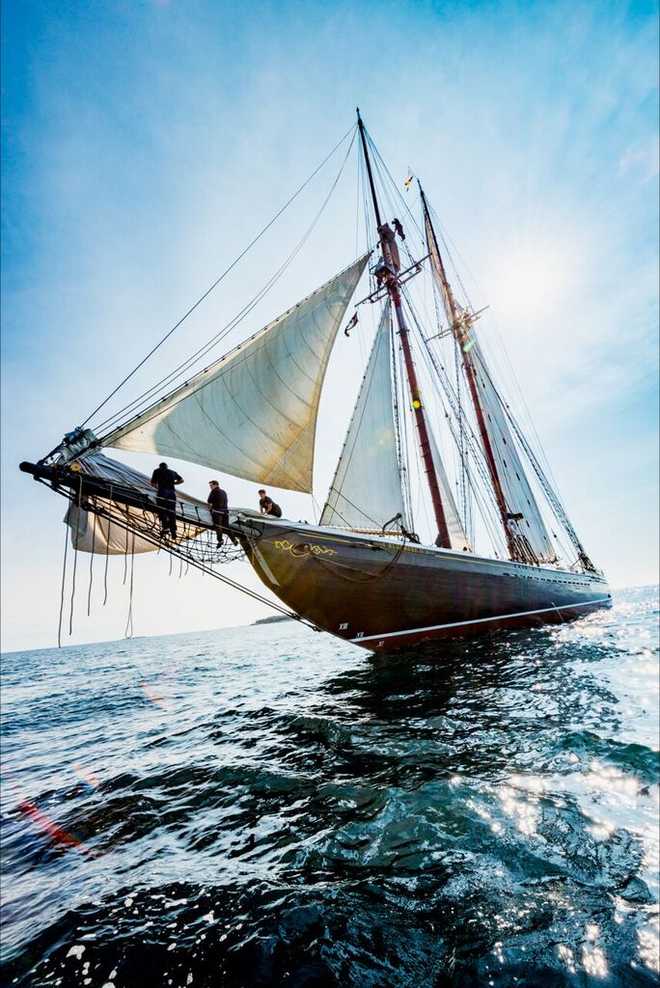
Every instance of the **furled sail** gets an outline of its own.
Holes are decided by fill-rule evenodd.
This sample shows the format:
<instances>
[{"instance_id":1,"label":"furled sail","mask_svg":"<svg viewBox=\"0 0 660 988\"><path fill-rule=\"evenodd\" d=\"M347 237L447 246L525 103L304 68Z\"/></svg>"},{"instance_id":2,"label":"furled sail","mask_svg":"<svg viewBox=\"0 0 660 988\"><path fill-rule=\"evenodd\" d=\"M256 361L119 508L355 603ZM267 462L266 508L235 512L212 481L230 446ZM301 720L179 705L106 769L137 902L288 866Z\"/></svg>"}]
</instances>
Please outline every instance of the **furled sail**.
<instances>
[{"instance_id":1,"label":"furled sail","mask_svg":"<svg viewBox=\"0 0 660 988\"><path fill-rule=\"evenodd\" d=\"M363 530L377 530L399 513L406 522L398 458L392 394L393 390L390 351L390 309L389 304L383 311L334 478L319 524Z\"/></svg>"},{"instance_id":2,"label":"furled sail","mask_svg":"<svg viewBox=\"0 0 660 988\"><path fill-rule=\"evenodd\" d=\"M524 469L498 393L491 379L480 347L477 341L470 350L468 358L472 361L487 430L506 504L509 515L509 527L514 536L529 544L535 557L540 561L552 561L557 557Z\"/></svg>"},{"instance_id":3,"label":"furled sail","mask_svg":"<svg viewBox=\"0 0 660 988\"><path fill-rule=\"evenodd\" d=\"M333 343L349 302L369 257L365 255L286 313L146 411L101 439L102 445L140 452L156 452L210 467L241 478L292 490L311 492L316 422L323 381Z\"/></svg>"},{"instance_id":4,"label":"furled sail","mask_svg":"<svg viewBox=\"0 0 660 988\"><path fill-rule=\"evenodd\" d=\"M429 435L432 457L450 541L450 548L458 550L470 550L471 546L462 524L450 483L444 464L432 432L429 430Z\"/></svg>"},{"instance_id":5,"label":"furled sail","mask_svg":"<svg viewBox=\"0 0 660 988\"><path fill-rule=\"evenodd\" d=\"M72 546L79 551L108 555L157 551L158 545L133 533L129 533L123 524L118 524L106 517L101 517L72 501L67 510L64 520L70 529ZM117 493L124 490L143 495L153 502L154 508L145 516L144 510L126 506L122 510L125 514L127 526L139 529L147 524L158 530L156 494L146 475L95 450L76 460L77 468L82 474L107 480ZM179 526L180 536L191 538L212 524L209 508L207 504L177 490L177 517L184 524ZM98 497L100 505L116 516L119 510L116 504Z\"/></svg>"},{"instance_id":6,"label":"furled sail","mask_svg":"<svg viewBox=\"0 0 660 988\"><path fill-rule=\"evenodd\" d=\"M425 209L425 223L427 242L434 276L453 332L462 349L464 367L473 371L485 429L487 433L504 499L507 517L506 525L523 558L535 558L539 561L553 561L556 557L548 532L526 475L498 393L491 379L485 359L468 313L463 310L453 296L446 275L429 215Z\"/></svg>"}]
</instances>

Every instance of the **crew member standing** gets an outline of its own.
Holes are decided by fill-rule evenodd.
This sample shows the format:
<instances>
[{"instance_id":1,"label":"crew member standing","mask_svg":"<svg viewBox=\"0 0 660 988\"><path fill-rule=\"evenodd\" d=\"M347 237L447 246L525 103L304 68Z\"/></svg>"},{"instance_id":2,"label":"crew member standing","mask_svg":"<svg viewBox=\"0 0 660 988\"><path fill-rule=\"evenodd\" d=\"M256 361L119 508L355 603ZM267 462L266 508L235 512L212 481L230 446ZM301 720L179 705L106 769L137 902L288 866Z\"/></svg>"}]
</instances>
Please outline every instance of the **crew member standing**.
<instances>
[{"instance_id":1,"label":"crew member standing","mask_svg":"<svg viewBox=\"0 0 660 988\"><path fill-rule=\"evenodd\" d=\"M161 526L161 537L170 534L172 538L176 538L177 531L176 516L176 498L175 487L183 483L183 479L176 471L169 469L165 462L161 462L159 466L152 474L151 483L157 492L157 501Z\"/></svg>"},{"instance_id":2,"label":"crew member standing","mask_svg":"<svg viewBox=\"0 0 660 988\"><path fill-rule=\"evenodd\" d=\"M223 542L223 528L227 528L229 519L228 512L228 500L226 491L221 488L217 480L211 480L209 483L210 491L207 500L211 513L216 533L218 546L222 546Z\"/></svg>"},{"instance_id":3,"label":"crew member standing","mask_svg":"<svg viewBox=\"0 0 660 988\"><path fill-rule=\"evenodd\" d=\"M282 515L281 507L277 504L269 497L264 489L260 489L258 492L259 496L260 513L280 518Z\"/></svg>"}]
</instances>

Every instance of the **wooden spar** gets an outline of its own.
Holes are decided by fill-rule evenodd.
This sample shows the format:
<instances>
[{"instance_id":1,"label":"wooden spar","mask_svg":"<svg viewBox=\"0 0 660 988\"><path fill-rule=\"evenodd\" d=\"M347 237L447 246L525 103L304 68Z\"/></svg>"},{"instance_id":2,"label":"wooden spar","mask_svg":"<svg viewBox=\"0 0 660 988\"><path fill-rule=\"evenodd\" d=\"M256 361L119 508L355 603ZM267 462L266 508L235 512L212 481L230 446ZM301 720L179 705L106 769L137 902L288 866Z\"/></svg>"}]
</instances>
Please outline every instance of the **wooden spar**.
<instances>
[{"instance_id":1,"label":"wooden spar","mask_svg":"<svg viewBox=\"0 0 660 988\"><path fill-rule=\"evenodd\" d=\"M424 466L431 495L438 532L437 546L451 549L451 543L437 478L425 416L410 346L409 335L401 305L401 299L396 282L389 289L395 311L411 395L413 409L415 416Z\"/></svg>"},{"instance_id":2,"label":"wooden spar","mask_svg":"<svg viewBox=\"0 0 660 988\"><path fill-rule=\"evenodd\" d=\"M427 233L432 239L432 244L438 263L438 269L453 334L461 350L462 360L475 413L489 473L504 530L510 558L528 562L529 560L521 556L508 524L509 513L485 420L478 389L478 383L474 363L470 353L466 351L467 335L447 277L437 239L422 186L418 181L419 190L422 202Z\"/></svg>"},{"instance_id":3,"label":"wooden spar","mask_svg":"<svg viewBox=\"0 0 660 988\"><path fill-rule=\"evenodd\" d=\"M423 462L431 497L438 534L435 544L443 548L451 548L451 542L431 448L430 438L410 345L409 333L402 306L397 267L393 262L391 246L384 234L384 226L381 219L363 122L358 109L357 114L360 135L380 242L387 271L385 275L385 284L393 305L403 352L405 365Z\"/></svg>"},{"instance_id":4,"label":"wooden spar","mask_svg":"<svg viewBox=\"0 0 660 988\"><path fill-rule=\"evenodd\" d=\"M373 176L370 158L367 146L364 125L358 108L357 110L358 124L363 152L366 166L378 232L380 232L382 224L380 214Z\"/></svg>"}]
</instances>

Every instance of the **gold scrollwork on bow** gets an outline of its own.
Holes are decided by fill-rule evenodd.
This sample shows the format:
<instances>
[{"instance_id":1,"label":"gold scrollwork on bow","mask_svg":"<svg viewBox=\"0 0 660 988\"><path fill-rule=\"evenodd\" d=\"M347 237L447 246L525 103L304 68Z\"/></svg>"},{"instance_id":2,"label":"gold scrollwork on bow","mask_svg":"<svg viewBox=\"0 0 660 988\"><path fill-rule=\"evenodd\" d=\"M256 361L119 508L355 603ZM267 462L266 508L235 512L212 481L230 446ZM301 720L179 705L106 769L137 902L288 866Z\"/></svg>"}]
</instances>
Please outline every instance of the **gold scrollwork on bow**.
<instances>
[{"instance_id":1,"label":"gold scrollwork on bow","mask_svg":"<svg viewBox=\"0 0 660 988\"><path fill-rule=\"evenodd\" d=\"M336 555L336 550L330 547L309 543L293 543L286 539L281 539L274 542L275 548L287 552L296 557L301 557L310 553L316 556Z\"/></svg>"}]
</instances>

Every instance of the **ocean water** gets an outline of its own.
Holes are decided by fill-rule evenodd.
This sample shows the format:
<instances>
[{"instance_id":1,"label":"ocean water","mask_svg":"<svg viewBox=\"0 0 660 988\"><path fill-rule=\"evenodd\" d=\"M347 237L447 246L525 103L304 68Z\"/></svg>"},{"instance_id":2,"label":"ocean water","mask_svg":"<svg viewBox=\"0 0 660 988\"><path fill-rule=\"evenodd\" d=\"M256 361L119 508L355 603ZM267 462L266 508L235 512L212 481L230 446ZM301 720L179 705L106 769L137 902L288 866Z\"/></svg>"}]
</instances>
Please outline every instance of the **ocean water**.
<instances>
[{"instance_id":1,"label":"ocean water","mask_svg":"<svg viewBox=\"0 0 660 988\"><path fill-rule=\"evenodd\" d=\"M3 981L18 986L348 986L564 986L653 985L658 978L658 595L655 588L619 593L614 608L560 628L511 633L380 658L290 623L5 655L2 676L2 751Z\"/></svg>"}]
</instances>

